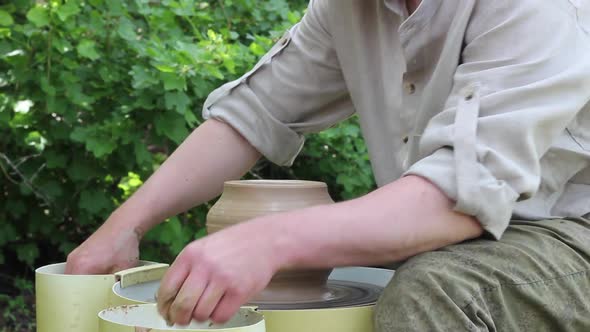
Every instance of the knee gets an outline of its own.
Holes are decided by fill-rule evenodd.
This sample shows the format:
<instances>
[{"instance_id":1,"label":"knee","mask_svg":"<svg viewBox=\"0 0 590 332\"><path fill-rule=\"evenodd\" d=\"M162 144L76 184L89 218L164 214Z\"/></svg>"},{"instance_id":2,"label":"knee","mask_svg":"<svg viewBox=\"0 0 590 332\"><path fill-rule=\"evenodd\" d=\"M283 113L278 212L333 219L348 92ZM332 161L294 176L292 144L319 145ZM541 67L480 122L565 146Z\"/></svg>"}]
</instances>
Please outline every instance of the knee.
<instances>
[{"instance_id":1,"label":"knee","mask_svg":"<svg viewBox=\"0 0 590 332\"><path fill-rule=\"evenodd\" d=\"M431 295L442 288L440 270L422 260L416 261L409 261L396 270L395 275L386 287L381 295L376 307L376 311L377 315L391 314L399 311L398 309L410 306L421 308L427 306L431 300Z\"/></svg>"},{"instance_id":2,"label":"knee","mask_svg":"<svg viewBox=\"0 0 590 332\"><path fill-rule=\"evenodd\" d=\"M408 261L397 270L393 278L383 292L375 308L375 319L376 331L382 332L397 331L418 331L435 323L437 313L456 311L458 303L469 297L468 290L461 286L455 284L460 268L457 263L450 260L442 260L437 255L423 254Z\"/></svg>"}]
</instances>

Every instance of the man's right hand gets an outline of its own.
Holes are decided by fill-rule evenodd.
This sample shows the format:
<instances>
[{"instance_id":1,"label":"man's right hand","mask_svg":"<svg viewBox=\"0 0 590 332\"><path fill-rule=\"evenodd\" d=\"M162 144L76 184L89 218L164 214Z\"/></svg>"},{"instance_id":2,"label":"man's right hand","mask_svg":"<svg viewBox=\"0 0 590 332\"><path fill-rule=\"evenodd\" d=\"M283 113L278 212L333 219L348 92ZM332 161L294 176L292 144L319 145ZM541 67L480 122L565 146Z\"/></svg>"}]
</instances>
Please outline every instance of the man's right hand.
<instances>
[{"instance_id":1,"label":"man's right hand","mask_svg":"<svg viewBox=\"0 0 590 332\"><path fill-rule=\"evenodd\" d=\"M119 229L107 221L99 229L77 248L68 255L65 274L109 274L129 268L137 266L139 258L139 253L140 233L133 229Z\"/></svg>"}]
</instances>

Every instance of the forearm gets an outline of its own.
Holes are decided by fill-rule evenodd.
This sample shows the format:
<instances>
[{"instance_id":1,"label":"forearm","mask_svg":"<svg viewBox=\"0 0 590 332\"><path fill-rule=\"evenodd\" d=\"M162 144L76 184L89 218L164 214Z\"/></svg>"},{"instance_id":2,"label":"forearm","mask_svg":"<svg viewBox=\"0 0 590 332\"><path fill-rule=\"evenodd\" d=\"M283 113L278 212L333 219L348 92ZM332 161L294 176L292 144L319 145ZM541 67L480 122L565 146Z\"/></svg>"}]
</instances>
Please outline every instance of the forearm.
<instances>
[{"instance_id":1,"label":"forearm","mask_svg":"<svg viewBox=\"0 0 590 332\"><path fill-rule=\"evenodd\" d=\"M332 205L315 207L284 214L280 220L263 218L256 222L261 229L271 230L268 234L275 234L279 268L292 267L304 268L357 265L382 264L401 260L420 253L480 236L484 230L474 218L452 211L453 203L434 185L420 177L408 176L357 199Z\"/></svg>"},{"instance_id":2,"label":"forearm","mask_svg":"<svg viewBox=\"0 0 590 332\"><path fill-rule=\"evenodd\" d=\"M115 211L106 223L125 223L124 228L134 228L138 233L142 234L158 223L169 217L185 211L209 200L220 194L225 181L239 178L249 170L260 156L257 150L250 145L243 137L227 124L214 120L208 120L196 129L140 188L137 192Z\"/></svg>"}]
</instances>

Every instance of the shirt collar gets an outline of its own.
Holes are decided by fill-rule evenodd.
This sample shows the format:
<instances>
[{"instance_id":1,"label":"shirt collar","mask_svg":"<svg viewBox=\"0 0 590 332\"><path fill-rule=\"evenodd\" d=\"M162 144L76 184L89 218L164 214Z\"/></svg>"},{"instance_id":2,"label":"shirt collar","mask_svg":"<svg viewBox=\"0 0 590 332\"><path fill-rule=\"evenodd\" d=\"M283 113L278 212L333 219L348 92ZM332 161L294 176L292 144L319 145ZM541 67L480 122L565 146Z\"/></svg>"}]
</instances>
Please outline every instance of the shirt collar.
<instances>
[{"instance_id":1,"label":"shirt collar","mask_svg":"<svg viewBox=\"0 0 590 332\"><path fill-rule=\"evenodd\" d=\"M405 0L384 0L385 5L388 9L392 11L401 17L407 17L408 13Z\"/></svg>"}]
</instances>

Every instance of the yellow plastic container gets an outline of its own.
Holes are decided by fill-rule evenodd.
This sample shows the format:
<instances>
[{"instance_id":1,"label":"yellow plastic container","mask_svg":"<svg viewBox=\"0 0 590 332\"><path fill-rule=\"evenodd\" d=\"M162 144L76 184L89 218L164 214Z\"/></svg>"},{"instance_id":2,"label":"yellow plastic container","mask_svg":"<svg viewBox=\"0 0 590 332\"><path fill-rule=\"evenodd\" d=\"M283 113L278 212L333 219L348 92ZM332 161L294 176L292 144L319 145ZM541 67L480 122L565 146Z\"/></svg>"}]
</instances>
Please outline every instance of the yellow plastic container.
<instances>
[{"instance_id":1,"label":"yellow plastic container","mask_svg":"<svg viewBox=\"0 0 590 332\"><path fill-rule=\"evenodd\" d=\"M96 275L65 275L65 262L41 267L36 270L35 275L37 332L98 332L98 312L110 306L111 292L113 284L120 278L119 274L125 271L114 274ZM150 262L140 262L143 266L138 269L161 269L168 266L165 264L158 264Z\"/></svg>"},{"instance_id":2,"label":"yellow plastic container","mask_svg":"<svg viewBox=\"0 0 590 332\"><path fill-rule=\"evenodd\" d=\"M374 305L367 305L363 306L316 309L286 310L256 310L264 316L267 332L372 332L374 328L373 317ZM154 295L159 286L159 280L153 280L144 283L128 284L116 283L112 289L113 303L132 305L151 303L155 302ZM381 269L361 267L336 268L329 279L361 282L385 287L393 275L394 271Z\"/></svg>"}]
</instances>

